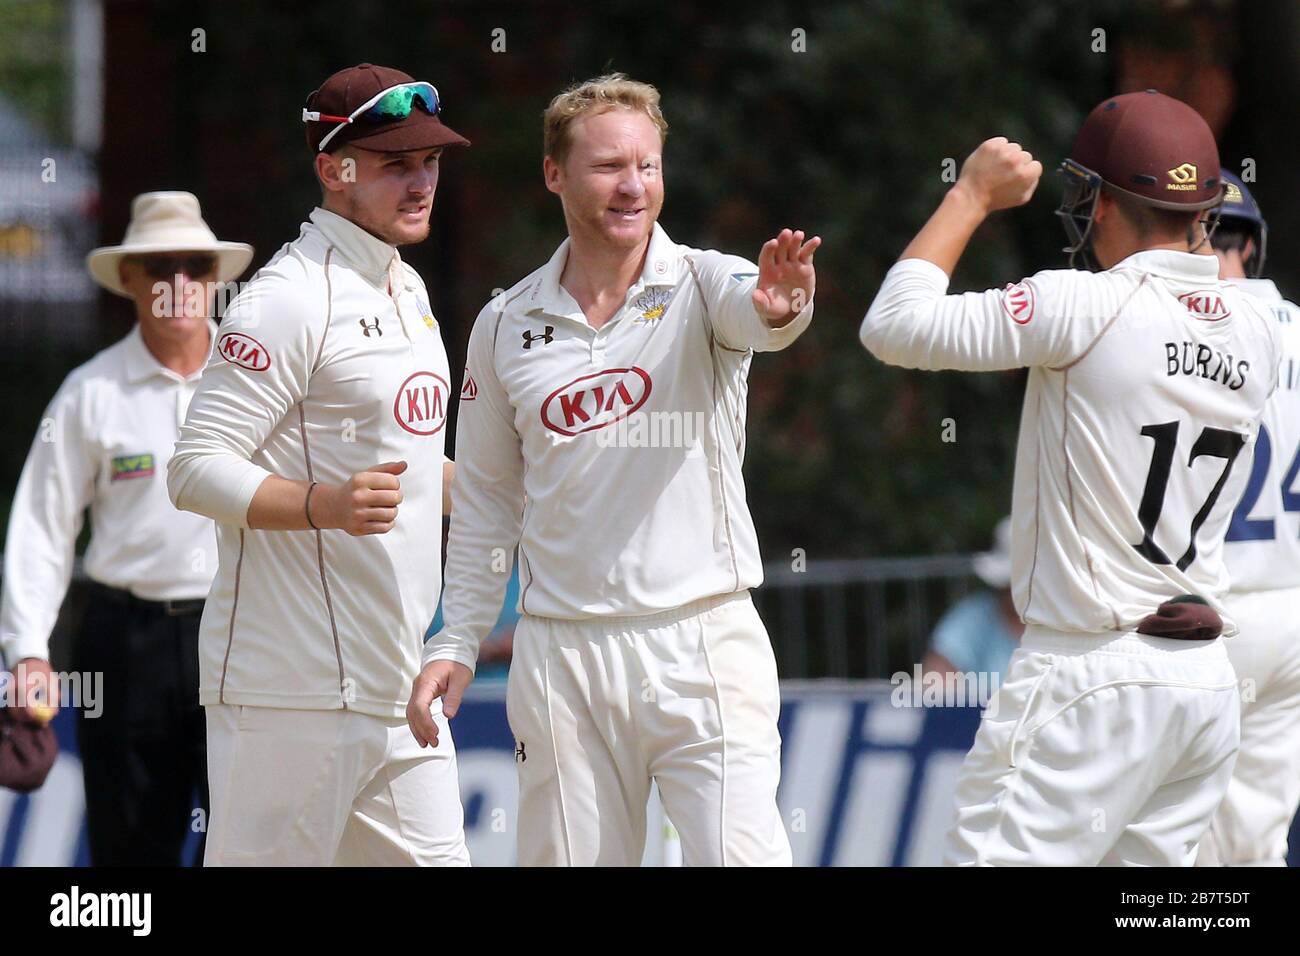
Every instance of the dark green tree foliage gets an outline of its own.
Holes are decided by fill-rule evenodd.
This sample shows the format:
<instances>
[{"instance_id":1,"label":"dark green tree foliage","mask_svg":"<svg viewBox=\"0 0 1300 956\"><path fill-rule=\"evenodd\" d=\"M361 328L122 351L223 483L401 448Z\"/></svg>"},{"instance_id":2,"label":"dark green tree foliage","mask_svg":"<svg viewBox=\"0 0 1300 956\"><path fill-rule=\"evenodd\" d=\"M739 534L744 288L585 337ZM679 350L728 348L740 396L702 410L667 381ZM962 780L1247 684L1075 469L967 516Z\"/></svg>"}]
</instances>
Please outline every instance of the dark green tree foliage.
<instances>
[{"instance_id":1,"label":"dark green tree foliage","mask_svg":"<svg viewBox=\"0 0 1300 956\"><path fill-rule=\"evenodd\" d=\"M366 60L397 65L440 86L449 121L475 144L445 158L431 241L407 255L427 279L458 376L470 324L496 288L507 287L544 261L564 234L558 202L540 182L541 112L553 94L570 82L616 68L660 87L669 123L663 224L678 241L756 256L761 243L785 225L820 233L818 314L810 333L783 355L757 357L751 377L748 488L766 557L776 561L801 546L810 558L980 549L1010 500L1011 470L1024 374L924 374L883 367L860 348L856 330L881 277L946 189L944 160L958 164L984 138L1002 133L1027 145L1051 171L1065 154L1082 115L1107 92L1114 64L1091 49L1093 29L1115 24L1132 4L1012 2L753 2L685 5L317 0L312 4L197 0L184 4L107 4L106 25L109 103L132 103L107 123L103 157L103 241L119 241L131 194L150 188L193 188L218 234L256 243L260 265L287 239L318 196L299 118L305 95L334 69ZM1052 213L1060 188L1050 172L1030 207L1000 216L981 231L954 279L953 290L988 288L1061 264L1062 235ZM11 422L11 448L26 448L36 424L35 411ZM108 340L126 330L124 304L106 300ZM192 51L192 30L205 29L206 52ZM955 420L956 443L941 441L948 418ZM493 52L493 37L504 37L506 52Z\"/></svg>"}]
</instances>

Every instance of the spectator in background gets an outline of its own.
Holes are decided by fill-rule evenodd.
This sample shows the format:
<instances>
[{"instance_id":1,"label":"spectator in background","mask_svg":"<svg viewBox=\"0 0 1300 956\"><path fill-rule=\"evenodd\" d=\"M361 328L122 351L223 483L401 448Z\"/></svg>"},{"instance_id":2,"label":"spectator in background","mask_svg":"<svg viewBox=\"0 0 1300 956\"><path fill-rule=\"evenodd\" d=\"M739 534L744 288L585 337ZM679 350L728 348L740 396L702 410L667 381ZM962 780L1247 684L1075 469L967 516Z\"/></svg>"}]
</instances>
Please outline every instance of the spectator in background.
<instances>
[{"instance_id":1,"label":"spectator in background","mask_svg":"<svg viewBox=\"0 0 1300 956\"><path fill-rule=\"evenodd\" d=\"M0 648L21 682L36 674L50 694L15 708L15 718L33 723L48 721L59 703L51 676L49 638L72 575L75 543L89 507L92 533L84 558L90 593L83 627L73 642L71 670L101 680L100 713L78 709L77 737L83 764L92 865L177 865L196 810L208 808L204 716L199 704L197 642L200 617L217 565L215 530L210 519L175 511L166 494L166 470L179 430L217 337L211 315L215 283L237 279L252 259L251 245L219 241L202 219L198 199L188 192L154 192L136 196L124 243L91 251L86 262L96 283L133 301L137 323L127 336L69 374L45 412L19 481L9 520L0 619Z\"/></svg>"},{"instance_id":2,"label":"spectator in background","mask_svg":"<svg viewBox=\"0 0 1300 956\"><path fill-rule=\"evenodd\" d=\"M1011 570L1010 542L1011 530L1010 518L1003 518L996 527L992 549L975 557L974 571L988 587L963 598L945 613L933 632L930 649L923 662L923 670L945 673L962 672L983 672L996 674L1000 681L1025 628L1015 608L1010 588Z\"/></svg>"}]
</instances>

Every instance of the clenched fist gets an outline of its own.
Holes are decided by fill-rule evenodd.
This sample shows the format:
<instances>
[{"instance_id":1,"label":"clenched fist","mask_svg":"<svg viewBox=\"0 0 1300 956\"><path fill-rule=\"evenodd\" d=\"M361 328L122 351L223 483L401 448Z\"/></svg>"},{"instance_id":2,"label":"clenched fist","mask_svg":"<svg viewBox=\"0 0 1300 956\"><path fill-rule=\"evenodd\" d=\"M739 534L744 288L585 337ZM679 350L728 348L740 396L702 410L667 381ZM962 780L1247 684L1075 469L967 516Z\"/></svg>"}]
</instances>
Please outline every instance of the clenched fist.
<instances>
[{"instance_id":1,"label":"clenched fist","mask_svg":"<svg viewBox=\"0 0 1300 956\"><path fill-rule=\"evenodd\" d=\"M398 477L407 469L406 461L383 463L353 475L349 480L338 486L318 485L310 494L308 509L311 519L318 528L341 529L354 536L385 533L392 529L397 518L398 506L403 499Z\"/></svg>"},{"instance_id":2,"label":"clenched fist","mask_svg":"<svg viewBox=\"0 0 1300 956\"><path fill-rule=\"evenodd\" d=\"M1026 204L1031 198L1042 175L1043 167L1027 150L1003 137L994 137L983 142L964 162L956 186L967 192L987 213Z\"/></svg>"}]
</instances>

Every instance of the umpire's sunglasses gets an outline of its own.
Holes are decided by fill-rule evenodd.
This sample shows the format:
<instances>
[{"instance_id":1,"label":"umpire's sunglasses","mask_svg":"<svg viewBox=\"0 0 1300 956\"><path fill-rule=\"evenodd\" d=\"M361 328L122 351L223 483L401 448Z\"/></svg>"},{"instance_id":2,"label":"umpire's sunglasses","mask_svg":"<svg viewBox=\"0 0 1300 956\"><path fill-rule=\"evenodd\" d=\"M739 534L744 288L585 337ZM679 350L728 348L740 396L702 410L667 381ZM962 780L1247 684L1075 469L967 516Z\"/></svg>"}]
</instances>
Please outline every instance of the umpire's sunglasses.
<instances>
[{"instance_id":1,"label":"umpire's sunglasses","mask_svg":"<svg viewBox=\"0 0 1300 956\"><path fill-rule=\"evenodd\" d=\"M303 122L317 121L339 123L319 142L318 151L323 151L332 138L347 125L359 121L379 123L408 118L416 104L431 116L439 112L439 97L436 88L430 83L421 81L398 85L382 91L360 106L349 116L330 115L303 109Z\"/></svg>"},{"instance_id":2,"label":"umpire's sunglasses","mask_svg":"<svg viewBox=\"0 0 1300 956\"><path fill-rule=\"evenodd\" d=\"M182 273L192 278L203 278L215 272L217 267L217 256L208 254L192 254L183 256L157 255L141 255L131 257L139 263L148 277L158 281L169 280Z\"/></svg>"}]
</instances>

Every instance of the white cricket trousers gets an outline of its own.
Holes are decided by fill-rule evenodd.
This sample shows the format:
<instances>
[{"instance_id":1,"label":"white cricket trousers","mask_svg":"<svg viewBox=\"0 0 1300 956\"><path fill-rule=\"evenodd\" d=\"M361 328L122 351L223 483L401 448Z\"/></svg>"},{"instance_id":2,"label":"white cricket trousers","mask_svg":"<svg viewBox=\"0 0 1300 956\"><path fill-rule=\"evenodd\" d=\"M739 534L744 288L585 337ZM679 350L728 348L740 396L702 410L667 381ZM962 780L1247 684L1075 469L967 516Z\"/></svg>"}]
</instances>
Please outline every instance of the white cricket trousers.
<instances>
[{"instance_id":1,"label":"white cricket trousers","mask_svg":"<svg viewBox=\"0 0 1300 956\"><path fill-rule=\"evenodd\" d=\"M780 770L779 693L775 660L767 632L746 590L705 600L652 616L569 621L523 616L516 629L507 696L509 722L515 737L519 784L518 855L519 865L638 865L646 840L646 807L652 780L656 781L665 812L679 833L685 865L792 865L791 849L776 801Z\"/></svg>"},{"instance_id":2,"label":"white cricket trousers","mask_svg":"<svg viewBox=\"0 0 1300 956\"><path fill-rule=\"evenodd\" d=\"M1240 627L1240 633L1225 643L1241 688L1241 744L1231 782L1202 845L1197 865L1286 865L1288 831L1300 803L1300 588L1227 595L1224 608Z\"/></svg>"},{"instance_id":3,"label":"white cricket trousers","mask_svg":"<svg viewBox=\"0 0 1300 956\"><path fill-rule=\"evenodd\" d=\"M1222 640L1187 641L1120 632L1100 634L1066 633L1030 624L982 721L973 746L962 765L956 790L956 819L945 846L946 865L1090 866L1095 865L1188 866L1227 787L1238 746L1240 710L1234 674Z\"/></svg>"},{"instance_id":4,"label":"white cricket trousers","mask_svg":"<svg viewBox=\"0 0 1300 956\"><path fill-rule=\"evenodd\" d=\"M249 706L213 705L206 707L211 810L204 866L386 866L469 865L458 785L455 752L447 722L435 701L439 738L438 748L420 749L403 718L384 718L343 710L296 710Z\"/></svg>"}]
</instances>

